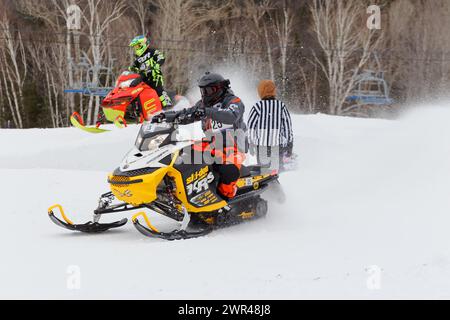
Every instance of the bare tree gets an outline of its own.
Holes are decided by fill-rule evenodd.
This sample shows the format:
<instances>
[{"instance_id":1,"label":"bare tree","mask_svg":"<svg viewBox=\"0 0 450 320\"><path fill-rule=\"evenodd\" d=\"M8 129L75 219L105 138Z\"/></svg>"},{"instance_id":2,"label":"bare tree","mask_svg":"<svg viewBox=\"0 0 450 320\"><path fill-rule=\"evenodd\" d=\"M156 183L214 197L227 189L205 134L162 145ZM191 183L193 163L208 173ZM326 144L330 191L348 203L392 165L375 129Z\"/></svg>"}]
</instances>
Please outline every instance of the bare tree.
<instances>
[{"instance_id":1,"label":"bare tree","mask_svg":"<svg viewBox=\"0 0 450 320\"><path fill-rule=\"evenodd\" d=\"M11 31L11 25L8 18L5 14L0 22L1 34L4 42L0 49L2 62L1 63L3 79L7 99L11 109L11 112L16 128L23 128L23 118L22 114L23 100L23 89L28 71L28 67L26 59L25 48L20 31L15 34Z\"/></svg>"},{"instance_id":2,"label":"bare tree","mask_svg":"<svg viewBox=\"0 0 450 320\"><path fill-rule=\"evenodd\" d=\"M158 9L150 14L153 21L152 35L156 40L161 49L171 55L164 67L165 73L169 75L168 79L172 87L180 91L186 88L189 83L190 77L193 71L191 66L201 64L210 53L201 52L205 49L211 51L212 46L205 43L205 39L212 30L206 26L221 21L230 7L230 1L224 1L217 5L212 4L208 1L192 0L153 0L152 3Z\"/></svg>"},{"instance_id":3,"label":"bare tree","mask_svg":"<svg viewBox=\"0 0 450 320\"><path fill-rule=\"evenodd\" d=\"M443 0L438 0L431 2L426 1L396 0L389 9L389 26L386 44L391 50L387 53L391 61L387 72L391 77L395 76L395 86L401 88L405 101L415 101L444 96L448 96L450 85L449 75L450 71L450 33L443 31L450 29L450 22L448 18L450 14L450 2Z\"/></svg>"},{"instance_id":4,"label":"bare tree","mask_svg":"<svg viewBox=\"0 0 450 320\"><path fill-rule=\"evenodd\" d=\"M317 97L318 93L318 64L313 62L314 61L309 61L309 63L313 68L313 72L312 76L308 77L304 67L300 65L299 69L302 79L300 92L303 97L302 101L306 102L306 112L311 113L316 112L318 103Z\"/></svg>"},{"instance_id":5,"label":"bare tree","mask_svg":"<svg viewBox=\"0 0 450 320\"><path fill-rule=\"evenodd\" d=\"M73 33L69 32L66 28L66 22L68 18L67 8L71 5L75 3L74 0L17 0L17 7L24 13L37 18L44 22L46 27L53 36L54 46L62 46L65 42L65 54L55 56L61 60L54 61L60 68L56 71L59 79L64 80L61 84L66 84L72 88L77 81L75 71L73 67L73 57L72 52L74 40L79 38ZM68 95L64 97L66 108L66 114L74 112L75 106L75 99L73 95ZM49 42L53 39L46 39Z\"/></svg>"},{"instance_id":6,"label":"bare tree","mask_svg":"<svg viewBox=\"0 0 450 320\"><path fill-rule=\"evenodd\" d=\"M287 76L288 58L288 53L289 47L291 40L292 34L294 30L294 19L295 15L292 6L289 6L287 0L282 0L280 8L274 12L273 11L274 18L273 18L276 37L278 38L278 42L280 50L281 77L282 87L282 92L285 93L286 91Z\"/></svg>"},{"instance_id":7,"label":"bare tree","mask_svg":"<svg viewBox=\"0 0 450 320\"><path fill-rule=\"evenodd\" d=\"M325 63L316 55L315 59L322 69L327 79L329 87L329 112L332 114L341 114L345 112L344 107L346 99L353 88L356 77L370 57L370 53L377 48L380 38L374 40L374 31L370 30L360 23L365 20L361 16L366 12L364 5L360 1L350 0L346 1L332 0L314 0L311 5L311 10L313 21L313 28L323 52L325 59Z\"/></svg>"},{"instance_id":8,"label":"bare tree","mask_svg":"<svg viewBox=\"0 0 450 320\"><path fill-rule=\"evenodd\" d=\"M138 19L138 27L140 31L141 34L143 35L147 34L148 30L147 26L146 24L149 17L149 6L151 2L151 0L134 0L129 3L129 4L133 11L136 15Z\"/></svg>"},{"instance_id":9,"label":"bare tree","mask_svg":"<svg viewBox=\"0 0 450 320\"><path fill-rule=\"evenodd\" d=\"M1 82L1 77L0 80L0 129L2 125L4 120L5 120L5 113L6 115L5 109L5 105L6 103L4 97L4 90L3 86Z\"/></svg>"},{"instance_id":10,"label":"bare tree","mask_svg":"<svg viewBox=\"0 0 450 320\"><path fill-rule=\"evenodd\" d=\"M65 114L63 114L63 94L64 88L67 84L67 76L65 72L60 72L61 69L65 69L63 65L65 62L64 58L66 54L64 45L52 46L49 47L39 42L34 42L27 47L27 53L29 58L29 62L33 64L34 77L41 86L45 93L45 100L48 105L48 109L50 113L50 117L52 122L52 127L56 128L67 125L67 109Z\"/></svg>"},{"instance_id":11,"label":"bare tree","mask_svg":"<svg viewBox=\"0 0 450 320\"><path fill-rule=\"evenodd\" d=\"M58 74L57 78L60 83L71 88L82 82L84 75L82 71L74 68L75 62L79 60L81 56L88 57L91 64L91 72L89 81L93 84L98 84L100 80L100 70L103 63L109 65L112 59L111 54L112 41L108 38L111 26L124 15L126 7L126 0L111 1L91 0L80 0L76 1L62 0L39 1L31 0L19 0L20 8L28 14L43 20L53 33L65 41L65 50L61 51L62 47L57 41L52 47L52 58L57 59L52 62L59 67L54 72ZM68 17L67 8L72 4L78 4L82 9L81 18L83 22L81 25L82 29L78 32L69 32L66 27ZM99 97L90 96L87 109L83 107L83 100L80 96L80 111L86 110L88 124L92 124L98 115L100 104ZM74 111L75 107L74 95L64 95L67 105L67 116ZM89 46L82 49L80 44L81 38L87 38ZM64 87L60 87L57 91L60 95L64 91Z\"/></svg>"},{"instance_id":12,"label":"bare tree","mask_svg":"<svg viewBox=\"0 0 450 320\"><path fill-rule=\"evenodd\" d=\"M269 74L271 79L275 81L275 67L273 53L273 45L271 42L271 36L269 28L270 23L266 22L268 13L273 7L271 0L264 0L260 1L256 0L248 0L244 2L243 10L245 15L249 17L252 24L247 25L250 30L254 30L254 36L259 46L264 42L264 47L268 64ZM235 4L239 6L241 4Z\"/></svg>"},{"instance_id":13,"label":"bare tree","mask_svg":"<svg viewBox=\"0 0 450 320\"><path fill-rule=\"evenodd\" d=\"M90 45L90 49L92 57L92 83L95 84L99 83L99 68L102 64L105 51L105 47L102 48L102 44L105 44L104 39L106 32L112 23L119 19L125 12L126 4L124 0L113 1L115 2L98 0L86 0L87 3L83 11L82 18L87 28ZM89 102L87 113L87 123L92 124L95 120L99 112L100 104L100 100L98 96L95 97L91 96Z\"/></svg>"}]
</instances>

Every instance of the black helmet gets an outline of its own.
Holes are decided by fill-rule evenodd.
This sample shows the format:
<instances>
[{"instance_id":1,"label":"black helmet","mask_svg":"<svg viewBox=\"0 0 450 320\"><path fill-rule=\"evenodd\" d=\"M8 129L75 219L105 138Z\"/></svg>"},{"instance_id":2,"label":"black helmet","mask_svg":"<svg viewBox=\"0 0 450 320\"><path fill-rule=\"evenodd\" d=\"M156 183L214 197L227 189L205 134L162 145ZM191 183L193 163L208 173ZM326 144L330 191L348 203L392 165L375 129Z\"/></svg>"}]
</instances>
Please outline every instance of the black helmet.
<instances>
[{"instance_id":1,"label":"black helmet","mask_svg":"<svg viewBox=\"0 0 450 320\"><path fill-rule=\"evenodd\" d=\"M219 102L221 98L225 95L227 91L230 87L230 80L226 80L223 76L214 73L206 72L204 76L199 80L198 84L200 88L203 102L205 106L209 107Z\"/></svg>"}]
</instances>

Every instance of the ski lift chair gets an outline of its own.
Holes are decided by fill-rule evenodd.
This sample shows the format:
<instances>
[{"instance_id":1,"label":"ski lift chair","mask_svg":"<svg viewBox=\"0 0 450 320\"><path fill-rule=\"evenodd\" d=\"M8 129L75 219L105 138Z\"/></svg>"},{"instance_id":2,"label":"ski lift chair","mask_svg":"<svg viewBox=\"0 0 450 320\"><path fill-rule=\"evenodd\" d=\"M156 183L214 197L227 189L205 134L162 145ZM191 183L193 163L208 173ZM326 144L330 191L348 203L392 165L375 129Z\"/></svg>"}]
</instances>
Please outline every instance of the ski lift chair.
<instances>
[{"instance_id":1,"label":"ski lift chair","mask_svg":"<svg viewBox=\"0 0 450 320\"><path fill-rule=\"evenodd\" d=\"M64 90L64 93L79 93L88 96L93 96L106 97L111 90L114 88L110 87L100 87L98 86L93 83L87 84L89 83L83 83L79 88L75 88L67 89Z\"/></svg>"},{"instance_id":2,"label":"ski lift chair","mask_svg":"<svg viewBox=\"0 0 450 320\"><path fill-rule=\"evenodd\" d=\"M354 103L361 106L366 105L389 106L394 102L389 96L389 91L388 86L384 78L384 74L382 72L378 73L369 70L364 72L358 76L355 82L355 88L352 92L350 96L346 98L346 101L350 103Z\"/></svg>"},{"instance_id":3,"label":"ski lift chair","mask_svg":"<svg viewBox=\"0 0 450 320\"><path fill-rule=\"evenodd\" d=\"M91 96L106 97L110 91L114 89L113 87L105 87L99 86L99 83L91 82L82 82L77 88L70 88L63 91L66 93L80 93L87 96ZM98 77L101 78L107 76L111 76L112 78L112 73L111 68L100 67L98 73ZM92 68L88 68L87 73L89 78L93 68Z\"/></svg>"}]
</instances>

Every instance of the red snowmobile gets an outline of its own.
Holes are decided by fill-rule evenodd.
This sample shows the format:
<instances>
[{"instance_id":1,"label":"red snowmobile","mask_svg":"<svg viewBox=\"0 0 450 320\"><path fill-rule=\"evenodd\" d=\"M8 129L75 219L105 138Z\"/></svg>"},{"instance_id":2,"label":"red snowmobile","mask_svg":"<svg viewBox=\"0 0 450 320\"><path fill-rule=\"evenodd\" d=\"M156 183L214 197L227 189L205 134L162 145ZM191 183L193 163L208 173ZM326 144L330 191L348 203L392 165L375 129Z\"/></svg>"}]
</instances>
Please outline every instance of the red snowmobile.
<instances>
[{"instance_id":1,"label":"red snowmobile","mask_svg":"<svg viewBox=\"0 0 450 320\"><path fill-rule=\"evenodd\" d=\"M121 74L116 83L115 87L106 97L101 103L102 109L98 119L96 127L86 127L81 116L75 112L70 119L71 123L76 127L91 133L101 133L109 131L99 127L106 122L114 123L117 127L122 128L126 127L129 122L143 123L145 121L150 119L152 115L162 110L162 105L156 91L144 82L135 87L130 87L131 83L136 79L140 77L138 74L126 71Z\"/></svg>"}]
</instances>

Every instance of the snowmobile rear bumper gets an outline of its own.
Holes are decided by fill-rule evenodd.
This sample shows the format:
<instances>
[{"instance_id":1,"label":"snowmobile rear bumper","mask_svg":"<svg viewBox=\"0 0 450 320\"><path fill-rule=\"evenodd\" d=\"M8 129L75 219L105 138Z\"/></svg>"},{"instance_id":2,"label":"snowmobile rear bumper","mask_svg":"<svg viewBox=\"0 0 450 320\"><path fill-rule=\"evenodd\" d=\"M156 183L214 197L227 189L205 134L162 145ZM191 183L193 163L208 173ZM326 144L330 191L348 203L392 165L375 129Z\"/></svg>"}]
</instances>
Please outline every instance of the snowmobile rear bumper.
<instances>
[{"instance_id":1,"label":"snowmobile rear bumper","mask_svg":"<svg viewBox=\"0 0 450 320\"><path fill-rule=\"evenodd\" d=\"M57 225L61 227L72 231L76 231L84 233L101 233L107 231L111 229L119 228L127 224L128 219L123 219L117 222L105 224L103 224L96 222L90 222L83 224L74 224L66 215L61 205L54 205L48 209L49 219ZM54 212L57 208L63 219L63 221L55 216Z\"/></svg>"}]
</instances>

